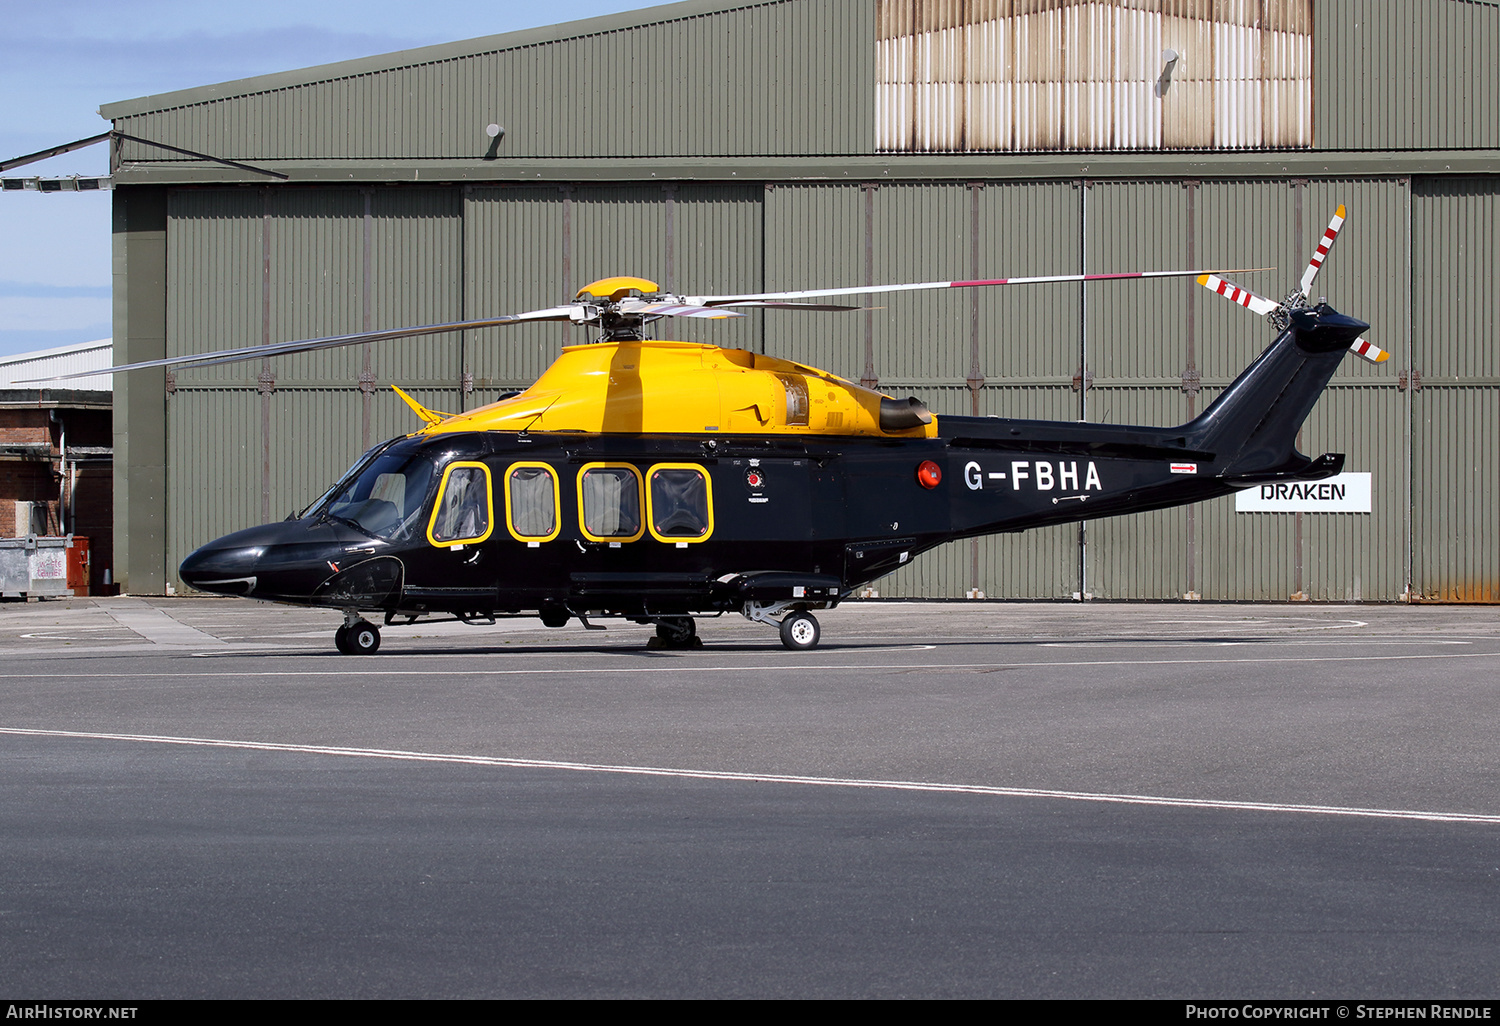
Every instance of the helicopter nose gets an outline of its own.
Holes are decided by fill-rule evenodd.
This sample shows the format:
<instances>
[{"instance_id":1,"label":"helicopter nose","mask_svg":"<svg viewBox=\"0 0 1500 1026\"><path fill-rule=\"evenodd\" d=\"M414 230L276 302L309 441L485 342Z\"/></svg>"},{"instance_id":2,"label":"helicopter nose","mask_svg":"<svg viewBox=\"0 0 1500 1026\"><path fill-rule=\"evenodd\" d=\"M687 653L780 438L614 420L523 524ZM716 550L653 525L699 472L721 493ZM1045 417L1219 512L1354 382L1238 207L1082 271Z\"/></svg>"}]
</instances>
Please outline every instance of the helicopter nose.
<instances>
[{"instance_id":1,"label":"helicopter nose","mask_svg":"<svg viewBox=\"0 0 1500 1026\"><path fill-rule=\"evenodd\" d=\"M236 537L231 535L201 547L189 555L179 567L179 575L185 584L199 591L226 595L247 596L254 592L258 583L258 570L267 545L229 542Z\"/></svg>"},{"instance_id":2,"label":"helicopter nose","mask_svg":"<svg viewBox=\"0 0 1500 1026\"><path fill-rule=\"evenodd\" d=\"M179 574L184 583L200 591L219 594L284 599L307 599L318 585L333 573L329 560L340 558L345 546L335 532L324 525L311 525L306 522L286 522L247 529L220 538L194 551L180 565Z\"/></svg>"}]
</instances>

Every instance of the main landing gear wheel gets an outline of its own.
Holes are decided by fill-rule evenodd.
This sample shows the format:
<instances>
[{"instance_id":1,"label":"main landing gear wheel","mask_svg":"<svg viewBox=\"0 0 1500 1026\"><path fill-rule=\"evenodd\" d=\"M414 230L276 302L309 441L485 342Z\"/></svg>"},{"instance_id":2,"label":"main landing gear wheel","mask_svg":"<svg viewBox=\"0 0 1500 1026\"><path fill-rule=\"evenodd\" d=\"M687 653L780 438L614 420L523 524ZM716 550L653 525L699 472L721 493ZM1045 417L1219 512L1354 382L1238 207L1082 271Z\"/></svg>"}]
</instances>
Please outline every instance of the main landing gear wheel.
<instances>
[{"instance_id":1,"label":"main landing gear wheel","mask_svg":"<svg viewBox=\"0 0 1500 1026\"><path fill-rule=\"evenodd\" d=\"M367 655L376 653L380 646L380 633L378 627L362 620L352 625L341 626L335 633L335 645L340 653L348 655L359 654Z\"/></svg>"},{"instance_id":2,"label":"main landing gear wheel","mask_svg":"<svg viewBox=\"0 0 1500 1026\"><path fill-rule=\"evenodd\" d=\"M696 621L690 616L662 617L655 625L655 637L648 641L648 648L682 648L701 647L701 641L696 634Z\"/></svg>"},{"instance_id":3,"label":"main landing gear wheel","mask_svg":"<svg viewBox=\"0 0 1500 1026\"><path fill-rule=\"evenodd\" d=\"M780 623L780 634L783 645L791 650L808 650L816 647L820 638L820 628L813 614L803 611L789 614Z\"/></svg>"}]
</instances>

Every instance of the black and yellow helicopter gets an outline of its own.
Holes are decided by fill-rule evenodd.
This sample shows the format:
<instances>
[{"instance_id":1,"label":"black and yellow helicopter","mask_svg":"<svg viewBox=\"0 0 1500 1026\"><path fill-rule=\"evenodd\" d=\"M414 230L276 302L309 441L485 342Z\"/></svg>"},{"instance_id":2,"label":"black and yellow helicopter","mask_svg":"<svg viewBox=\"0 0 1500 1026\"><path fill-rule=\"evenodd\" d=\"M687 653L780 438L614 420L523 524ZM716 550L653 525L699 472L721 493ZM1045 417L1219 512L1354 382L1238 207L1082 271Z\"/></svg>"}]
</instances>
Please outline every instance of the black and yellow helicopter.
<instances>
[{"instance_id":1,"label":"black and yellow helicopter","mask_svg":"<svg viewBox=\"0 0 1500 1026\"><path fill-rule=\"evenodd\" d=\"M249 528L205 544L182 562L180 577L199 590L344 611L335 645L346 654L375 653L381 630L360 614L378 612L388 626L446 617L477 624L508 616L538 616L548 627L615 617L656 626L656 646L698 645L694 615L734 612L777 629L788 649L811 649L821 634L812 610L832 608L854 591L946 541L1193 503L1265 481L1318 479L1341 471L1342 454L1309 459L1295 449L1297 431L1347 351L1379 363L1388 355L1359 337L1369 327L1307 297L1344 217L1341 205L1299 285L1278 304L1203 271L1151 272L940 282L719 296L676 296L640 278L609 278L583 287L572 304L493 319L280 343L128 365L113 370L229 362L388 339L546 319L598 327L597 342L567 347L533 385L518 394L460 415L436 414L396 389L426 423L420 431L376 445L316 501L284 522ZM736 317L735 307L853 310L861 307L807 302L895 291L1195 275L1203 285L1273 320L1277 338L1203 413L1185 425L1165 428L933 415L915 398L893 399L820 369L747 351L643 337L643 326L662 317Z\"/></svg>"}]
</instances>

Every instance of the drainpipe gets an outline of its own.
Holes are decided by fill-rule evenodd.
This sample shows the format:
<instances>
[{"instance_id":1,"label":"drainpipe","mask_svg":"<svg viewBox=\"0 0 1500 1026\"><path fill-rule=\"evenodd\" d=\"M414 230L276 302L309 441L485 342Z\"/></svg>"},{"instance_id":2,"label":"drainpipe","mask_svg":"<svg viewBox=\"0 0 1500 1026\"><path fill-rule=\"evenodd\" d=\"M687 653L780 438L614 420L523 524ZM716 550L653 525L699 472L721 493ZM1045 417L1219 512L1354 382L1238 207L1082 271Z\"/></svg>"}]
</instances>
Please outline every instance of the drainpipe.
<instances>
[{"instance_id":1,"label":"drainpipe","mask_svg":"<svg viewBox=\"0 0 1500 1026\"><path fill-rule=\"evenodd\" d=\"M67 492L68 480L66 460L66 427L56 408L51 408L49 412L49 421L57 425L59 434L59 502L57 524L60 534L65 533L64 526L67 507Z\"/></svg>"}]
</instances>

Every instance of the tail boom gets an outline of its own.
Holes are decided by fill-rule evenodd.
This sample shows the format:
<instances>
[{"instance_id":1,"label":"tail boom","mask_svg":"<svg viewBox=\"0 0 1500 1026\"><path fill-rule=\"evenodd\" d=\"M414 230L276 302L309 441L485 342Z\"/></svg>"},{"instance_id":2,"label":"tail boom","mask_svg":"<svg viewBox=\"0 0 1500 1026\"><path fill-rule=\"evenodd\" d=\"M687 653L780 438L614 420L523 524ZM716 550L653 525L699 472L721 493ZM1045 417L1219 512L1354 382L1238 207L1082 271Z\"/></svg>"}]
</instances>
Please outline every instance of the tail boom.
<instances>
[{"instance_id":1,"label":"tail boom","mask_svg":"<svg viewBox=\"0 0 1500 1026\"><path fill-rule=\"evenodd\" d=\"M950 519L940 540L1018 530L1176 506L1221 496L1262 482L1324 479L1342 471L1344 456L1335 452L1311 459L1297 450L1297 433L1352 343L1368 326L1322 305L1292 312L1287 328L1199 417L1184 425L1166 428L949 416L939 417L939 439L946 450L945 479L962 483L950 490Z\"/></svg>"}]
</instances>

